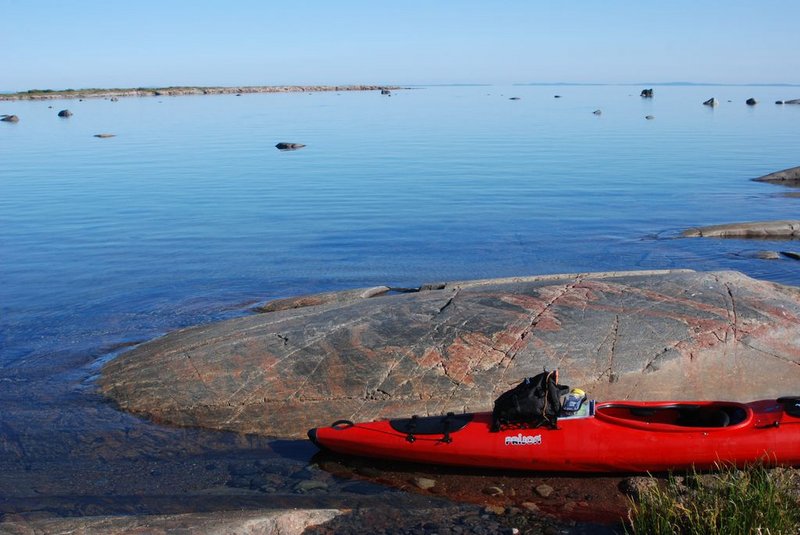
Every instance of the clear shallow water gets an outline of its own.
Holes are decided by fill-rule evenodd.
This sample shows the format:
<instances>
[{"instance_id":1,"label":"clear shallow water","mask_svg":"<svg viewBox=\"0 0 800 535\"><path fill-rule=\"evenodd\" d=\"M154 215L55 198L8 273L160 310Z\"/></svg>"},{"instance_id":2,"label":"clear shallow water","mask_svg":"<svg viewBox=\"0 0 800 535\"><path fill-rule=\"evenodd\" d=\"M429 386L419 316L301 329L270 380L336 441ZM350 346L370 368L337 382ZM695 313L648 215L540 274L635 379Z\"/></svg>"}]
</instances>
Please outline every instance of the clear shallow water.
<instances>
[{"instance_id":1,"label":"clear shallow water","mask_svg":"<svg viewBox=\"0 0 800 535\"><path fill-rule=\"evenodd\" d=\"M764 249L798 251L796 243L671 239L685 227L738 221L796 218L800 199L782 196L788 189L749 180L796 164L800 106L776 106L774 100L800 97L800 87L656 87L654 99L640 99L638 86L518 86L514 87L433 87L394 92L390 98L371 93L274 94L74 101L0 102L0 112L19 115L20 123L0 125L0 378L9 387L1 394L7 425L36 435L52 423L46 410L72 410L78 414L55 440L68 440L90 428L145 424L103 405L92 393L92 378L103 360L121 348L180 327L242 314L251 303L292 295L383 284L409 287L433 281L569 272L674 268L739 270L758 278L800 285L797 262L753 260L739 253ZM277 141L303 142L308 147L289 153L275 150ZM715 110L700 104L714 95L722 102ZM64 107L75 112L69 120L55 116ZM117 134L109 140L92 137L102 131ZM761 102L753 108L743 102L752 95ZM12 420L32 407L42 411Z\"/></svg>"}]
</instances>

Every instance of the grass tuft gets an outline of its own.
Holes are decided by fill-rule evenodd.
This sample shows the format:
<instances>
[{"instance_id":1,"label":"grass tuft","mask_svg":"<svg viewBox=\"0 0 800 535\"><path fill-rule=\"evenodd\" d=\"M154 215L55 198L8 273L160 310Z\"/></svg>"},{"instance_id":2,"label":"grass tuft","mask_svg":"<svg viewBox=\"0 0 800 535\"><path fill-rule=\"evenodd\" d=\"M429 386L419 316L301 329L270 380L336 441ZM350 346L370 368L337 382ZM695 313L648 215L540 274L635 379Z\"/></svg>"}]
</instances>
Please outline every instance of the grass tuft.
<instances>
[{"instance_id":1,"label":"grass tuft","mask_svg":"<svg viewBox=\"0 0 800 535\"><path fill-rule=\"evenodd\" d=\"M649 486L643 489L636 500L632 499L625 531L630 534L641 535L708 535L715 534L738 535L787 535L800 533L800 510L793 486L792 472L781 469L771 469L763 464L755 464L742 469L731 466L721 466L714 474L702 474L692 471L685 477L670 475L665 484Z\"/></svg>"}]
</instances>

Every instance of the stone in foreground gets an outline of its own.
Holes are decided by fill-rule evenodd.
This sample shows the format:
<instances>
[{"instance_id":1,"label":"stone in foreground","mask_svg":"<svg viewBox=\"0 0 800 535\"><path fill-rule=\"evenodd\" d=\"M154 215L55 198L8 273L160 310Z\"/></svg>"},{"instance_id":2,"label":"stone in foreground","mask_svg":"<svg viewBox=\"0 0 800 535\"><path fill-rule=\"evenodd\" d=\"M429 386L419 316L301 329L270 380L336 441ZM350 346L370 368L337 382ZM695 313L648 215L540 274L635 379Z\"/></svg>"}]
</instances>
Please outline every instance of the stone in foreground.
<instances>
[{"instance_id":1,"label":"stone in foreground","mask_svg":"<svg viewBox=\"0 0 800 535\"><path fill-rule=\"evenodd\" d=\"M123 409L166 423L287 437L304 437L306 430L344 418L356 421L421 414L489 410L499 394L545 368L560 368L562 382L583 388L596 399L709 399L746 401L796 394L800 378L800 290L754 279L735 272L701 273L674 271L543 276L453 283L414 293L386 294L363 298L355 291L349 300L324 299L322 304L276 311L178 331L133 349L103 367L100 389Z\"/></svg>"},{"instance_id":2,"label":"stone in foreground","mask_svg":"<svg viewBox=\"0 0 800 535\"><path fill-rule=\"evenodd\" d=\"M62 518L46 518L34 520L0 522L0 532L9 534L64 533L79 533L85 535L118 535L136 533L181 533L230 534L262 534L301 535L308 527L326 523L343 512L335 509L296 509L284 510L271 510L241 511L228 511L208 513L192 513L168 515L138 515Z\"/></svg>"}]
</instances>

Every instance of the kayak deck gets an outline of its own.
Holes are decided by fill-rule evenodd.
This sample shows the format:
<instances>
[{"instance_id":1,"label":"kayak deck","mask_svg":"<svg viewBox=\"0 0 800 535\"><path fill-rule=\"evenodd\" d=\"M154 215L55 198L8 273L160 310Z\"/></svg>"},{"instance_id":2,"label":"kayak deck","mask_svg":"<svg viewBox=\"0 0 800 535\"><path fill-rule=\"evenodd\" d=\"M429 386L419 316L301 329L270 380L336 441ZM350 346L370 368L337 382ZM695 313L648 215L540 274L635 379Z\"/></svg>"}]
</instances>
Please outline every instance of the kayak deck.
<instances>
[{"instance_id":1,"label":"kayak deck","mask_svg":"<svg viewBox=\"0 0 800 535\"><path fill-rule=\"evenodd\" d=\"M505 426L496 432L491 432L492 414L488 412L405 418L353 424L349 422L335 426L312 429L308 436L320 447L346 454L425 463L522 470L576 472L633 472L662 471L686 467L709 468L720 462L739 464L763 460L786 465L800 465L800 398L783 398L749 403L721 402L598 402L587 415L559 418L557 428L520 425Z\"/></svg>"}]
</instances>

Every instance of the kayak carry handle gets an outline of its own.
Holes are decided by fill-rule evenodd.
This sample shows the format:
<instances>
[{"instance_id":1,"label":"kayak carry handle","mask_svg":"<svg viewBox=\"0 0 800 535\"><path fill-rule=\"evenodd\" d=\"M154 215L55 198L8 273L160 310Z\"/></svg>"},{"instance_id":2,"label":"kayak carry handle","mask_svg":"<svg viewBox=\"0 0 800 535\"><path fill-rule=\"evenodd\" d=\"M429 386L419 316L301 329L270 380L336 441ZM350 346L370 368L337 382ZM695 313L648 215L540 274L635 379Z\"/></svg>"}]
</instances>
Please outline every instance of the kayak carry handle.
<instances>
[{"instance_id":1,"label":"kayak carry handle","mask_svg":"<svg viewBox=\"0 0 800 535\"><path fill-rule=\"evenodd\" d=\"M332 423L330 427L336 430L341 430L349 428L355 425L352 421L344 419L336 421Z\"/></svg>"}]
</instances>

